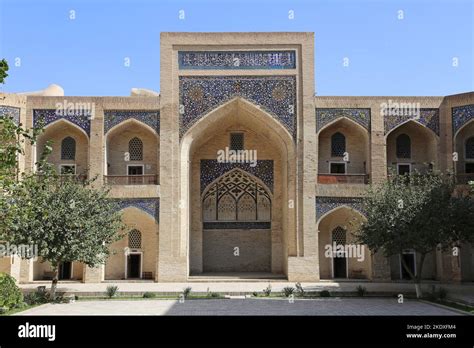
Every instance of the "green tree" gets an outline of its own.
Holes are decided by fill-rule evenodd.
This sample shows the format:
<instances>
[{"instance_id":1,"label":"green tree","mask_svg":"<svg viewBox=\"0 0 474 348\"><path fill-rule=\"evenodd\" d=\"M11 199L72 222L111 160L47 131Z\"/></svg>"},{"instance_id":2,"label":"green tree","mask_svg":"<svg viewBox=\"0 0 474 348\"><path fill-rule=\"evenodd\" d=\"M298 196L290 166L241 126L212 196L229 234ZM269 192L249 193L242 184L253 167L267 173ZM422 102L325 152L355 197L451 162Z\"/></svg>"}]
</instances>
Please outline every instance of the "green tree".
<instances>
[{"instance_id":1,"label":"green tree","mask_svg":"<svg viewBox=\"0 0 474 348\"><path fill-rule=\"evenodd\" d=\"M9 68L7 61L4 59L3 58L0 62L0 83L2 83L3 84L6 78L7 76L8 78L7 70L8 72Z\"/></svg>"},{"instance_id":2,"label":"green tree","mask_svg":"<svg viewBox=\"0 0 474 348\"><path fill-rule=\"evenodd\" d=\"M24 177L21 182L14 186L9 197L8 210L0 212L3 216L2 230L3 238L14 244L37 245L38 256L44 261L50 261L54 275L51 287L51 298L54 299L59 275L59 266L64 262L81 262L90 267L94 267L104 264L110 253L109 245L123 237L121 232L125 227L121 220L121 214L115 202L108 198L108 190L104 188L91 188L90 181L82 182L77 181L74 176L69 177L59 176L51 169L42 168L42 176L32 174Z\"/></svg>"},{"instance_id":3,"label":"green tree","mask_svg":"<svg viewBox=\"0 0 474 348\"><path fill-rule=\"evenodd\" d=\"M395 175L383 184L371 188L364 200L367 221L359 224L356 236L359 242L367 245L373 252L380 251L387 257L403 253L407 249L414 249L418 255L417 274L413 274L402 257L402 265L415 283L417 297L421 297L421 276L426 255L436 250L446 251L459 246L463 242L474 242L474 200L467 195L455 194L455 188L451 177L432 172L424 175L418 174L399 176Z\"/></svg>"}]
</instances>

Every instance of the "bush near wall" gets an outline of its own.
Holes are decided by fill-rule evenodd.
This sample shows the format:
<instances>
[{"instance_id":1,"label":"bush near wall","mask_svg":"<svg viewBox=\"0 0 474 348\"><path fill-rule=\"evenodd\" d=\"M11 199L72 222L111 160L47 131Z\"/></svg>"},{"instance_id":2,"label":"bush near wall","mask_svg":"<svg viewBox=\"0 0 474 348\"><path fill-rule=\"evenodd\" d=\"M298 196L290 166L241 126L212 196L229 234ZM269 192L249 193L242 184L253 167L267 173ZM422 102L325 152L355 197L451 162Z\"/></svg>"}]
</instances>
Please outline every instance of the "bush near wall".
<instances>
[{"instance_id":1,"label":"bush near wall","mask_svg":"<svg viewBox=\"0 0 474 348\"><path fill-rule=\"evenodd\" d=\"M19 287L15 283L15 279L9 275L5 273L0 273L0 307L5 307L9 309L13 308L19 305L23 302L23 296L21 291Z\"/></svg>"}]
</instances>

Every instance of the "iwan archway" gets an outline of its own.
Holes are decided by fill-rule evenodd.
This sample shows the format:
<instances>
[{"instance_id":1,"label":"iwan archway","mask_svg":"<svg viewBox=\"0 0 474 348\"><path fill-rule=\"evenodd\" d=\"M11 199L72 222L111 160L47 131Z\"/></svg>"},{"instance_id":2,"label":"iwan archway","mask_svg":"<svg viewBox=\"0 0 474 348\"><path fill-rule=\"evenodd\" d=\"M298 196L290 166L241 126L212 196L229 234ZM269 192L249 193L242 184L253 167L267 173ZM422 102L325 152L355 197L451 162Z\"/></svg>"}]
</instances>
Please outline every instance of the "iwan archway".
<instances>
[{"instance_id":1,"label":"iwan archway","mask_svg":"<svg viewBox=\"0 0 474 348\"><path fill-rule=\"evenodd\" d=\"M286 203L289 199L295 199L296 186L295 177L295 152L293 138L279 122L269 114L245 99L237 97L215 109L203 117L186 132L181 141L181 173L185 179L181 181L181 202L187 202L181 211L182 230L188 231L189 248L188 261L190 275L212 275L217 273L236 274L263 273L283 276L287 271L287 257L296 255L297 238L295 224L295 209L289 209ZM234 161L230 158L218 158L220 152L227 149L247 150L253 157Z\"/></svg>"}]
</instances>

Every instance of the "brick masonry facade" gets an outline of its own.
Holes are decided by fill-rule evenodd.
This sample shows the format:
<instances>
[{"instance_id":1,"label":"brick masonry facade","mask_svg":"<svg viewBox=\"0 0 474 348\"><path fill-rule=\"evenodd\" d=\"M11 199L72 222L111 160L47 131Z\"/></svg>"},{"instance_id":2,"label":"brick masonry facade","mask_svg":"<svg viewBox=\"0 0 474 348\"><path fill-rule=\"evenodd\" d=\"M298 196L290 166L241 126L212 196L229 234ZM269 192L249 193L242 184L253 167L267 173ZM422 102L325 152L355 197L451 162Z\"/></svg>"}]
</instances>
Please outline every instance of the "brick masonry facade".
<instances>
[{"instance_id":1,"label":"brick masonry facade","mask_svg":"<svg viewBox=\"0 0 474 348\"><path fill-rule=\"evenodd\" d=\"M463 155L465 141L474 135L474 92L441 97L315 97L314 33L161 33L161 90L159 96L103 97L49 97L2 94L0 98L0 115L9 114L30 128L42 117L46 122L45 130L36 147L27 146L19 164L21 170L31 170L46 140L54 140L51 162L58 166L75 165L76 174L100 177L96 185L111 184L111 198L120 201L126 224L141 233L141 244L134 248L127 238L111 246L116 252L105 265L94 269L75 263L71 265L70 278L87 282L141 277L161 282L187 281L189 275L218 272L264 272L284 275L289 281L316 281L329 278L363 278L377 280L400 279L399 261L366 251L364 262L349 259L344 267L324 255L324 246L331 243L338 228L345 228L350 243L350 230L346 222L352 218L364 219L359 202L369 184L382 182L390 171L404 165L422 171L428 168L452 171L464 178L471 159ZM235 168L246 172L250 181L259 184L270 198L269 216L260 220L224 224L218 221L203 224L205 205L202 196L209 184ZM436 253L429 256L424 271L424 278L448 281L474 280L473 247L466 246L459 260L449 255ZM254 168L242 166L215 167L216 152L227 147L232 133L244 133L245 148L256 150L263 166ZM0 271L8 271L24 283L43 279L49 268L47 263L5 259L0 259ZM57 116L53 111L66 101L78 105L94 105L94 115ZM418 105L421 111L419 116L382 115L383 104ZM409 159L398 158L396 138L402 134L410 136L412 150ZM61 141L67 136L73 137L76 145L76 158L68 161L61 158ZM347 160L333 152L333 136L337 133L344 134ZM143 147L143 158L125 158L133 138L139 138ZM452 162L455 150L460 154L458 162ZM256 192L255 202L257 209L260 197Z\"/></svg>"}]
</instances>

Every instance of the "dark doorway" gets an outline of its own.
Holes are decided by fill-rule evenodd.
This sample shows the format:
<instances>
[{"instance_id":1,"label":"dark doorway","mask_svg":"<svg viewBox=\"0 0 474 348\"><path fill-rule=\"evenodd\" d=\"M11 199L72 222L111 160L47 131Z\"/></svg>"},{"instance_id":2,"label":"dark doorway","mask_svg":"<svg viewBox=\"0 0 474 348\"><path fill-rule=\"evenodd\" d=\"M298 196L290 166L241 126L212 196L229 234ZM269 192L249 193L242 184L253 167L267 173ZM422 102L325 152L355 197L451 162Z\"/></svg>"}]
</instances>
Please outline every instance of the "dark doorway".
<instances>
[{"instance_id":1,"label":"dark doorway","mask_svg":"<svg viewBox=\"0 0 474 348\"><path fill-rule=\"evenodd\" d=\"M140 278L140 273L141 255L139 254L131 254L129 255L128 256L127 265L128 275L127 273L127 278Z\"/></svg>"},{"instance_id":2,"label":"dark doorway","mask_svg":"<svg viewBox=\"0 0 474 348\"><path fill-rule=\"evenodd\" d=\"M334 257L333 260L334 274L334 278L347 278L347 264L346 257Z\"/></svg>"},{"instance_id":3,"label":"dark doorway","mask_svg":"<svg viewBox=\"0 0 474 348\"><path fill-rule=\"evenodd\" d=\"M72 274L71 273L72 266L71 262L64 262L60 264L59 269L59 278L60 280L71 279Z\"/></svg>"},{"instance_id":4,"label":"dark doorway","mask_svg":"<svg viewBox=\"0 0 474 348\"><path fill-rule=\"evenodd\" d=\"M415 267L415 254L413 253L405 253L401 255L403 259L412 273L416 276ZM406 280L410 280L411 279L409 274L406 270L402 263L401 266L401 271L402 279Z\"/></svg>"}]
</instances>

